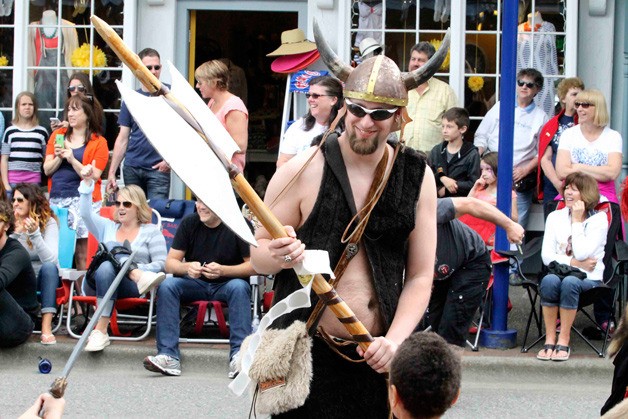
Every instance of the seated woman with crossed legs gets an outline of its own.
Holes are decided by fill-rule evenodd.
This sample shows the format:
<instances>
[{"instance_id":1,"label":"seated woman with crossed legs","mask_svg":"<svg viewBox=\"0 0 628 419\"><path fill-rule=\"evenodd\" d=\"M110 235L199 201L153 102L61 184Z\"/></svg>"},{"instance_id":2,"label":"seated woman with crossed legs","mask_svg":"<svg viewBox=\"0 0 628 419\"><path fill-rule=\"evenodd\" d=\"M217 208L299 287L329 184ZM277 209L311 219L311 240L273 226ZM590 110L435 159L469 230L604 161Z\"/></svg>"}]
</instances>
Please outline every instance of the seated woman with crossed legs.
<instances>
[{"instance_id":1,"label":"seated woman with crossed legs","mask_svg":"<svg viewBox=\"0 0 628 419\"><path fill-rule=\"evenodd\" d=\"M100 351L110 344L107 331L116 298L138 297L159 285L166 278L163 272L167 253L165 239L158 227L151 223L152 213L142 189L135 185L129 185L119 190L115 203L116 207L112 221L99 215L92 211L91 198L94 187L93 174L91 165L87 165L81 172L83 179L79 187L80 197L80 214L90 233L94 235L98 241L105 244L109 250L128 241L132 250L138 251L126 275L109 301L102 300L118 273L110 261L103 262L96 270L93 276L87 277L83 283L83 294L97 296L97 303L106 305L102 315L89 337L85 351L92 352ZM119 255L119 262L123 263L127 256Z\"/></svg>"},{"instance_id":2,"label":"seated woman with crossed legs","mask_svg":"<svg viewBox=\"0 0 628 419\"><path fill-rule=\"evenodd\" d=\"M581 280L575 276L567 276L561 280L556 274L549 274L542 278L540 285L541 302L546 332L545 344L536 357L541 360L564 361L569 360L570 352L569 346L571 327L574 321L581 293L602 284L604 269L603 259L608 229L607 214L593 211L600 198L596 180L587 174L576 172L567 176L563 193L565 208L553 212L548 215L542 247L542 259L545 266L554 261L574 267L586 273L586 278ZM561 328L557 340L556 333L556 321L560 314Z\"/></svg>"}]
</instances>

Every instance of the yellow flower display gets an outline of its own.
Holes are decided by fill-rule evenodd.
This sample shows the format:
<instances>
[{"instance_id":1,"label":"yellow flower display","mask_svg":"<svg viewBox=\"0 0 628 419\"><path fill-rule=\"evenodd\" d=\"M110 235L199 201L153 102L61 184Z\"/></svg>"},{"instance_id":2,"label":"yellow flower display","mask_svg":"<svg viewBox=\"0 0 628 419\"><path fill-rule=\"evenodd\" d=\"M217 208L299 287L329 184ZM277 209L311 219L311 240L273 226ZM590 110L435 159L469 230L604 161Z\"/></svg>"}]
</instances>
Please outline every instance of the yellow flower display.
<instances>
[{"instance_id":1,"label":"yellow flower display","mask_svg":"<svg viewBox=\"0 0 628 419\"><path fill-rule=\"evenodd\" d=\"M484 81L482 77L480 76L472 76L468 78L467 84L471 91L476 92L480 91L483 87L484 85Z\"/></svg>"},{"instance_id":2,"label":"yellow flower display","mask_svg":"<svg viewBox=\"0 0 628 419\"><path fill-rule=\"evenodd\" d=\"M7 57L3 55L0 55L0 67L8 66L9 62Z\"/></svg>"},{"instance_id":3,"label":"yellow flower display","mask_svg":"<svg viewBox=\"0 0 628 419\"><path fill-rule=\"evenodd\" d=\"M447 55L440 68L440 70L445 70L449 69L450 61L450 51L448 51ZM433 39L429 41L432 46L437 50L439 49L442 43L442 41L437 39Z\"/></svg>"},{"instance_id":4,"label":"yellow flower display","mask_svg":"<svg viewBox=\"0 0 628 419\"><path fill-rule=\"evenodd\" d=\"M71 62L74 67L90 67L89 57L90 59L90 44L84 42L80 47L74 50L71 57ZM105 67L107 63L106 57L103 51L97 46L93 46L93 56L92 63L93 67ZM97 74L101 72L101 70L95 70L93 74ZM86 69L82 72L88 73L90 71Z\"/></svg>"}]
</instances>

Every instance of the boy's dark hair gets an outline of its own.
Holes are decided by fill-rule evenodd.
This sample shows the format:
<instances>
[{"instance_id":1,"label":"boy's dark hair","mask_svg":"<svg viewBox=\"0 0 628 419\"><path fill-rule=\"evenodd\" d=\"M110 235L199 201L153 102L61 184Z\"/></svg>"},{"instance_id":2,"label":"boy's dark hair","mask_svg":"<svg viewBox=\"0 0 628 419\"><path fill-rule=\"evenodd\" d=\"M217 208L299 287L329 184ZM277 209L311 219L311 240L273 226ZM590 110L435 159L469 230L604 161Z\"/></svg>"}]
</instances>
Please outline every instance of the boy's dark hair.
<instances>
[{"instance_id":1,"label":"boy's dark hair","mask_svg":"<svg viewBox=\"0 0 628 419\"><path fill-rule=\"evenodd\" d=\"M544 81L543 75L537 70L533 68L525 68L520 70L517 74L517 80L518 80L525 76L530 77L539 89L542 89Z\"/></svg>"},{"instance_id":2,"label":"boy's dark hair","mask_svg":"<svg viewBox=\"0 0 628 419\"><path fill-rule=\"evenodd\" d=\"M468 112L465 108L457 107L452 107L443 114L442 119L446 119L447 121L454 122L459 128L466 127L468 128L470 124L470 117Z\"/></svg>"},{"instance_id":3,"label":"boy's dark hair","mask_svg":"<svg viewBox=\"0 0 628 419\"><path fill-rule=\"evenodd\" d=\"M460 358L446 342L443 338L432 332L418 332L407 338L398 348L391 365L390 376L390 385L394 385L405 410L415 418L431 418L443 415L446 410L450 408L458 396L461 384L461 363Z\"/></svg>"},{"instance_id":4,"label":"boy's dark hair","mask_svg":"<svg viewBox=\"0 0 628 419\"><path fill-rule=\"evenodd\" d=\"M140 59L144 59L143 58L148 56L152 57L156 57L160 59L160 55L159 55L158 51L152 48L145 48L139 52L138 55Z\"/></svg>"}]
</instances>

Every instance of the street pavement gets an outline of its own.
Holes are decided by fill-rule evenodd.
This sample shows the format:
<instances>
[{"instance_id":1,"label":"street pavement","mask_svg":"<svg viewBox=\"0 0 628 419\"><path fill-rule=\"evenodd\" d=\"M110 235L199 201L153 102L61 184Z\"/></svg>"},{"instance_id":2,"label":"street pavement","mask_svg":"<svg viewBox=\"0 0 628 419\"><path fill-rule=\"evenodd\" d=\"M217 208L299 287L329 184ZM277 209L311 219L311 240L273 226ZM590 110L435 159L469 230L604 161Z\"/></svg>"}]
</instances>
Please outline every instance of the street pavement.
<instances>
[{"instance_id":1,"label":"street pavement","mask_svg":"<svg viewBox=\"0 0 628 419\"><path fill-rule=\"evenodd\" d=\"M144 356L155 353L154 336L140 342L114 342L101 353L83 353L71 373L66 394L67 402L66 417L149 418L194 417L221 418L247 418L249 411L248 398L237 398L226 388L230 381L227 377L228 345L182 344L182 376L168 377L146 371L141 364ZM613 365L608 359L599 358L574 336L572 340L574 349L570 360L564 363L542 362L535 359L538 346L526 354L521 354L519 348L500 350L481 348L479 352L463 351L463 387L458 403L446 413L445 418L599 418L599 410L610 393ZM39 345L37 335L19 348L0 350L0 418L18 417L40 393L46 391L63 367L77 341L61 334L57 345L50 347ZM514 308L509 317L510 326L519 330L518 340L521 344L529 304L521 288L510 288ZM38 372L38 356L49 358L53 365L52 373L45 375Z\"/></svg>"}]
</instances>

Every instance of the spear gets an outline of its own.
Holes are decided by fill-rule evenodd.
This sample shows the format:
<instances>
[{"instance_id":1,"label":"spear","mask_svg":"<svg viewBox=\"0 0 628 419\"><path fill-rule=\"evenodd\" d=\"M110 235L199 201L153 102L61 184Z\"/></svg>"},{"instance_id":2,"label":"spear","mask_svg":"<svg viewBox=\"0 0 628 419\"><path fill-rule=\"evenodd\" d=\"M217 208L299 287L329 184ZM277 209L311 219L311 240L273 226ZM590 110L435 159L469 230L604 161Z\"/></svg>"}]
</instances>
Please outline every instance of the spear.
<instances>
[{"instance_id":1,"label":"spear","mask_svg":"<svg viewBox=\"0 0 628 419\"><path fill-rule=\"evenodd\" d=\"M210 135L205 132L185 105L172 94L143 64L138 56L131 51L117 34L107 23L95 16L91 16L91 20L95 28L120 59L126 64L149 92L155 95L163 95L168 103L196 132L209 146L227 171L233 188L273 238L289 237L284 227L259 197L238 168L230 160L230 156L226 156L222 149L217 146ZM363 350L367 349L373 339L368 331L334 289L320 274L315 274L312 283L312 288L321 299L341 322ZM164 156L167 162L169 156Z\"/></svg>"},{"instance_id":2,"label":"spear","mask_svg":"<svg viewBox=\"0 0 628 419\"><path fill-rule=\"evenodd\" d=\"M75 346L62 372L61 376L55 379L49 391L52 396L56 398L60 398L64 395L67 384L67 379L74 365L85 345L89 335L94 328L100 317L106 305L107 304L100 304L95 311L90 321L84 331L81 337ZM132 262L137 252L135 249L124 263L119 272L103 297L103 301L109 301L129 269Z\"/></svg>"}]
</instances>

